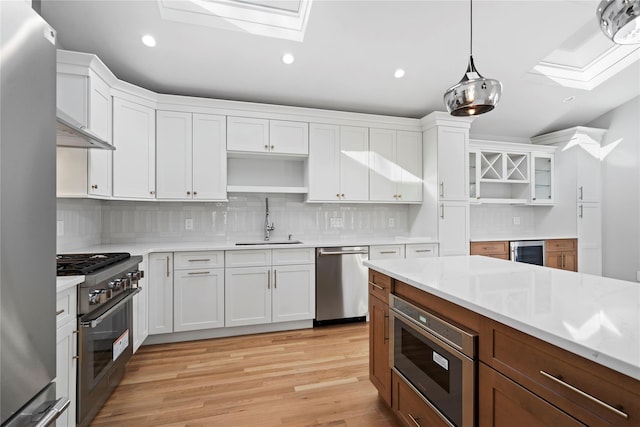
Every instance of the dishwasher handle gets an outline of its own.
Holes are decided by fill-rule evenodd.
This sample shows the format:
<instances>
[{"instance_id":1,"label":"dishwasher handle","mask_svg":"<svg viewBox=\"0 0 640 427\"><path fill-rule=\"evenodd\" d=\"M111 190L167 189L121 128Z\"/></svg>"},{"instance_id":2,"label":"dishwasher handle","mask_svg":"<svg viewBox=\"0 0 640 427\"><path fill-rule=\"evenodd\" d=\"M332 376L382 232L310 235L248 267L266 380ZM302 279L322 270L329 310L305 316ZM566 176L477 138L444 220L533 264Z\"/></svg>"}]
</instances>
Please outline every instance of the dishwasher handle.
<instances>
[{"instance_id":1,"label":"dishwasher handle","mask_svg":"<svg viewBox=\"0 0 640 427\"><path fill-rule=\"evenodd\" d=\"M342 255L363 254L367 254L367 256L369 252L368 249L364 248L359 248L351 250L349 249L345 249L334 251L327 251L323 249L319 249L318 252L318 256L325 256Z\"/></svg>"}]
</instances>

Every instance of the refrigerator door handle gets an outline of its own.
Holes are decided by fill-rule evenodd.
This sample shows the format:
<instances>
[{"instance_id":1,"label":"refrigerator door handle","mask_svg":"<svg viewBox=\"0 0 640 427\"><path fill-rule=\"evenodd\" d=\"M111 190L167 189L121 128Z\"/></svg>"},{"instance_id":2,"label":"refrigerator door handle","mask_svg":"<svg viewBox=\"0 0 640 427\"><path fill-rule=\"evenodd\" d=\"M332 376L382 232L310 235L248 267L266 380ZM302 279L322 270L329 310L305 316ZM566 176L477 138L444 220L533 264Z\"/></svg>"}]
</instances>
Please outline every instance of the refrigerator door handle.
<instances>
[{"instance_id":1,"label":"refrigerator door handle","mask_svg":"<svg viewBox=\"0 0 640 427\"><path fill-rule=\"evenodd\" d=\"M37 424L35 424L35 427L47 427L51 426L55 424L55 420L67 409L70 404L70 399L63 397L58 399L55 403L43 416Z\"/></svg>"}]
</instances>

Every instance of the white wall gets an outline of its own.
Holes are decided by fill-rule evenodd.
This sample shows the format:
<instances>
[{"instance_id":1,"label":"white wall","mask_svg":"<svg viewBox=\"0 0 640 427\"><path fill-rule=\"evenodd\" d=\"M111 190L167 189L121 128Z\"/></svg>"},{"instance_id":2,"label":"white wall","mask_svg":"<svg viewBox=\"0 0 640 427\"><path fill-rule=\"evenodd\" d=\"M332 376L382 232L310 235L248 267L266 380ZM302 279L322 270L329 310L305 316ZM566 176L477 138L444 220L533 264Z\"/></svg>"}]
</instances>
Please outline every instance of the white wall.
<instances>
[{"instance_id":1,"label":"white wall","mask_svg":"<svg viewBox=\"0 0 640 427\"><path fill-rule=\"evenodd\" d=\"M272 239L286 239L290 233L295 240L323 240L347 238L363 238L367 240L383 237L408 236L408 206L388 204L326 204L304 203L302 195L288 194L237 194L229 194L229 203L103 201L76 199L58 199L58 219L64 221L64 235L58 238L58 253L97 244L149 242L160 241L230 241L263 239L265 215L265 197L269 196L270 218L277 227L272 234ZM185 222L187 218L193 219L194 230L190 231L185 230Z\"/></svg>"},{"instance_id":2,"label":"white wall","mask_svg":"<svg viewBox=\"0 0 640 427\"><path fill-rule=\"evenodd\" d=\"M636 272L640 270L640 97L637 97L591 122L587 126L608 129L601 146L606 147L612 144L618 144L604 159L602 165L602 223L603 245L603 276L636 281Z\"/></svg>"}]
</instances>

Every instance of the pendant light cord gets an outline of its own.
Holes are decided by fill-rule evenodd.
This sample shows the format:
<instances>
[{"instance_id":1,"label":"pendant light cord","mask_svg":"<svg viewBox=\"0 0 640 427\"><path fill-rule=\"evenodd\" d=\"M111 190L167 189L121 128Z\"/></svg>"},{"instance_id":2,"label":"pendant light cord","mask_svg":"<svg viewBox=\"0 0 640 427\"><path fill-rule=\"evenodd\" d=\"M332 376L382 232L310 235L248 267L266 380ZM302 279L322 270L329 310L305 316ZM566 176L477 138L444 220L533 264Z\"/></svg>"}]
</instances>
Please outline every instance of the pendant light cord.
<instances>
[{"instance_id":1,"label":"pendant light cord","mask_svg":"<svg viewBox=\"0 0 640 427\"><path fill-rule=\"evenodd\" d=\"M472 56L473 36L473 11L472 0L470 0L470 56Z\"/></svg>"}]
</instances>

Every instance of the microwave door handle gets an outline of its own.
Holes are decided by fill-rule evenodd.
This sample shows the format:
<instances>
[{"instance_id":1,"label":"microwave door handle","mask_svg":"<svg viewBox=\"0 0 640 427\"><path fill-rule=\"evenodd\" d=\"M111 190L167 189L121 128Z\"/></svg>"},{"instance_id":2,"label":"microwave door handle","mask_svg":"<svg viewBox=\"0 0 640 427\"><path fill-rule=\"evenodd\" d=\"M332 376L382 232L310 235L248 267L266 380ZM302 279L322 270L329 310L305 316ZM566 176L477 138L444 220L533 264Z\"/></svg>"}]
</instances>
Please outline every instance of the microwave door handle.
<instances>
[{"instance_id":1,"label":"microwave door handle","mask_svg":"<svg viewBox=\"0 0 640 427\"><path fill-rule=\"evenodd\" d=\"M80 321L80 326L94 328L114 312L131 299L132 299L135 294L139 293L142 289L138 287L134 289L125 297L112 307L96 318L88 320Z\"/></svg>"}]
</instances>

